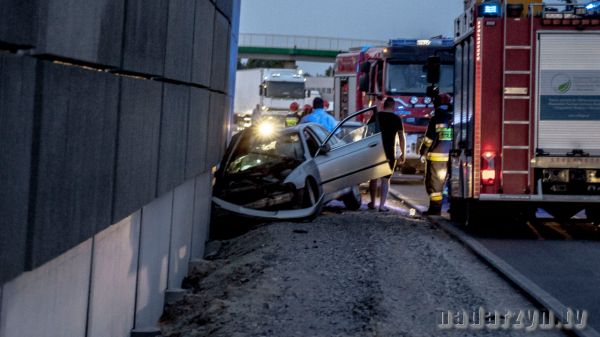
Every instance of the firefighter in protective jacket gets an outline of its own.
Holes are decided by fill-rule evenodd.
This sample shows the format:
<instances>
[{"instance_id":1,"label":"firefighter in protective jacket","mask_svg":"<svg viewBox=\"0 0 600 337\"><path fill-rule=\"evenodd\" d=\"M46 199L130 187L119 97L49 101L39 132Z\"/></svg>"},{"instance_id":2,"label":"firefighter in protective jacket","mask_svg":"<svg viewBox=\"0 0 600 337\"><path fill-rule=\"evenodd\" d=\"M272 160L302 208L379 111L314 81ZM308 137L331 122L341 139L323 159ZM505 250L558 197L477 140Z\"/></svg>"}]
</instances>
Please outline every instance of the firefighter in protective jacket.
<instances>
[{"instance_id":1,"label":"firefighter in protective jacket","mask_svg":"<svg viewBox=\"0 0 600 337\"><path fill-rule=\"evenodd\" d=\"M426 213L430 215L439 215L441 212L443 196L443 191L447 175L448 168L449 154L452 144L452 130L451 126L452 118L452 99L450 95L443 93L434 98L435 112L429 123L427 131L424 139L419 150L421 157L426 156L427 161L425 183L426 190L430 199L429 209Z\"/></svg>"}]
</instances>

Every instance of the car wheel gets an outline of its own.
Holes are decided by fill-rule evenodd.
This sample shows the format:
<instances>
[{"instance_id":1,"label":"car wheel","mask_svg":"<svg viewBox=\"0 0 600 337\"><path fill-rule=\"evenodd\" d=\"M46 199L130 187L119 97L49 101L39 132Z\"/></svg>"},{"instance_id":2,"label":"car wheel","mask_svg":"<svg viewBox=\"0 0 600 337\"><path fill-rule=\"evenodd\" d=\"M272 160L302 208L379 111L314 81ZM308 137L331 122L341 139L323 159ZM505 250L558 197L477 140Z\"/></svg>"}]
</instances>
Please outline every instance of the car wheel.
<instances>
[{"instance_id":1,"label":"car wheel","mask_svg":"<svg viewBox=\"0 0 600 337\"><path fill-rule=\"evenodd\" d=\"M352 187L351 191L343 196L342 200L346 208L350 210L357 210L361 207L362 203L362 196L358 185Z\"/></svg>"},{"instance_id":2,"label":"car wheel","mask_svg":"<svg viewBox=\"0 0 600 337\"><path fill-rule=\"evenodd\" d=\"M306 208L311 207L317 203L320 197L320 192L318 187L316 183L311 177L306 180L305 186L300 190L298 194L301 208ZM321 209L319 208L313 215L306 219L302 219L302 221L307 221L309 222L315 219L320 213Z\"/></svg>"},{"instance_id":3,"label":"car wheel","mask_svg":"<svg viewBox=\"0 0 600 337\"><path fill-rule=\"evenodd\" d=\"M304 187L300 191L300 203L303 208L307 208L313 206L317 202L319 198L319 194L318 189L316 185L313 180L309 178L306 182Z\"/></svg>"}]
</instances>

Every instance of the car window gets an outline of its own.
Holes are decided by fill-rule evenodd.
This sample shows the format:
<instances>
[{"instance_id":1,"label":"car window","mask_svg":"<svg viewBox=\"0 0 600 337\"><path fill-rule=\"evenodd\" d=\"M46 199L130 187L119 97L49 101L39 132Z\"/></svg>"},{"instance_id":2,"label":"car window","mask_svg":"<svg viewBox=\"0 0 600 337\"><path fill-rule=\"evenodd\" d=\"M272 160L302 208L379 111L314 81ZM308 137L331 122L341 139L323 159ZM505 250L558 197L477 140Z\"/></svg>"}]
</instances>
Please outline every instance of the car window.
<instances>
[{"instance_id":1,"label":"car window","mask_svg":"<svg viewBox=\"0 0 600 337\"><path fill-rule=\"evenodd\" d=\"M343 125L340 130L341 130L339 137L344 143L348 143L360 140L365 138L367 130L367 126L361 123L351 123L353 124L348 123L348 125Z\"/></svg>"},{"instance_id":2,"label":"car window","mask_svg":"<svg viewBox=\"0 0 600 337\"><path fill-rule=\"evenodd\" d=\"M314 125L311 129L316 135L317 136L320 143L322 143L326 138L328 134L328 132L323 126L319 125Z\"/></svg>"},{"instance_id":3,"label":"car window","mask_svg":"<svg viewBox=\"0 0 600 337\"><path fill-rule=\"evenodd\" d=\"M309 131L305 129L304 134L309 152L313 158L316 154L319 148L319 144L320 142L316 140L315 136L310 133Z\"/></svg>"},{"instance_id":4,"label":"car window","mask_svg":"<svg viewBox=\"0 0 600 337\"><path fill-rule=\"evenodd\" d=\"M243 134L230 159L225 172L229 174L234 174L255 171L261 171L270 170L279 165L283 164L288 165L292 162L300 162L304 160L304 153L299 134L295 132L291 133L275 133L269 136L257 136L250 129Z\"/></svg>"},{"instance_id":5,"label":"car window","mask_svg":"<svg viewBox=\"0 0 600 337\"><path fill-rule=\"evenodd\" d=\"M372 110L368 110L349 120L347 120L339 124L334 132L337 137L331 137L336 141L330 141L330 145L332 149L356 142L380 132L378 127L376 125L374 115ZM368 121L366 125L360 121Z\"/></svg>"}]
</instances>

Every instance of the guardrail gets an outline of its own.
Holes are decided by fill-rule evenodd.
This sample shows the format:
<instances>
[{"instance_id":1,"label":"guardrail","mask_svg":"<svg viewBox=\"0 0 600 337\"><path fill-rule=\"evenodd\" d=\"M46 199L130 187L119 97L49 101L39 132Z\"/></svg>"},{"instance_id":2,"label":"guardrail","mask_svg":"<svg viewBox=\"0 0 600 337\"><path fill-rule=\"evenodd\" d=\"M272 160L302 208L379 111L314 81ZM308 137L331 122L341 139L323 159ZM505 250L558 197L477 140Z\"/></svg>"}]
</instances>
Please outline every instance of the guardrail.
<instances>
[{"instance_id":1,"label":"guardrail","mask_svg":"<svg viewBox=\"0 0 600 337\"><path fill-rule=\"evenodd\" d=\"M358 39L338 38L311 36L299 36L271 34L240 33L238 46L243 47L285 48L294 49L318 50L337 51L347 51L353 48L369 45L375 46L386 45L388 41Z\"/></svg>"}]
</instances>

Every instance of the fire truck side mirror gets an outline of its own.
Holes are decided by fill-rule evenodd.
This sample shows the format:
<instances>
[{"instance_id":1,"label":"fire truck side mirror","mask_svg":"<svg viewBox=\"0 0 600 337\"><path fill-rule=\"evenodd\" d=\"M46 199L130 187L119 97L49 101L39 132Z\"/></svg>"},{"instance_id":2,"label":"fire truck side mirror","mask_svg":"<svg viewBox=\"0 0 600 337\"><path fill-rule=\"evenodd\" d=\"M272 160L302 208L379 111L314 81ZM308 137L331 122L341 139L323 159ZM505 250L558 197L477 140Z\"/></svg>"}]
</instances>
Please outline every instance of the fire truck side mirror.
<instances>
[{"instance_id":1,"label":"fire truck side mirror","mask_svg":"<svg viewBox=\"0 0 600 337\"><path fill-rule=\"evenodd\" d=\"M441 66L441 61L439 56L431 56L429 57L428 57L426 65L427 69L427 82L430 83L439 83L440 78Z\"/></svg>"},{"instance_id":2,"label":"fire truck side mirror","mask_svg":"<svg viewBox=\"0 0 600 337\"><path fill-rule=\"evenodd\" d=\"M369 92L370 82L370 78L369 73L364 73L360 75L359 84L359 90L362 92Z\"/></svg>"},{"instance_id":3,"label":"fire truck side mirror","mask_svg":"<svg viewBox=\"0 0 600 337\"><path fill-rule=\"evenodd\" d=\"M368 61L364 61L360 66L360 72L362 73L369 74L371 69L371 63Z\"/></svg>"},{"instance_id":4,"label":"fire truck side mirror","mask_svg":"<svg viewBox=\"0 0 600 337\"><path fill-rule=\"evenodd\" d=\"M260 84L259 87L259 96L266 96L266 86L264 84Z\"/></svg>"}]
</instances>

